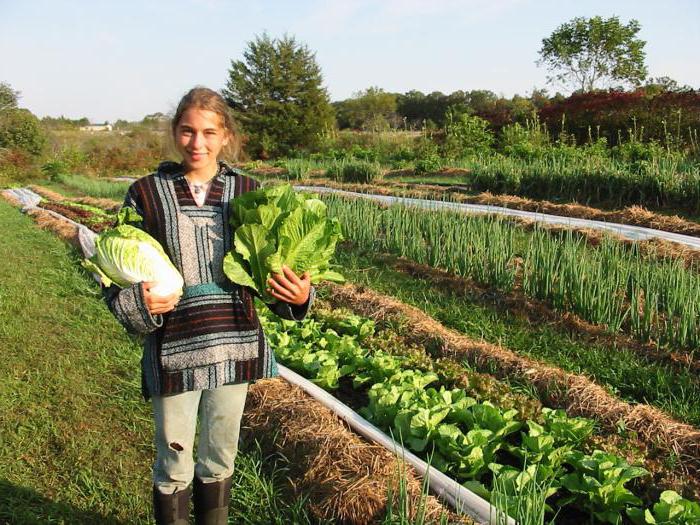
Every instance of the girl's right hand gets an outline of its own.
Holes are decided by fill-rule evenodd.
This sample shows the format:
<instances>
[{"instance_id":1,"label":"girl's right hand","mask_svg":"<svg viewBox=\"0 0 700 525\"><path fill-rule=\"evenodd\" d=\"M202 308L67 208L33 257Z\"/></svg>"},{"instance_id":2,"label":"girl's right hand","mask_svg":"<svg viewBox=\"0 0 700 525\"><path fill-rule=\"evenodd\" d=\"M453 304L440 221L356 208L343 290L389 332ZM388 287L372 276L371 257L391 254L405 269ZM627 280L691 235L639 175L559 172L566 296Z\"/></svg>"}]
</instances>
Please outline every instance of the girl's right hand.
<instances>
[{"instance_id":1,"label":"girl's right hand","mask_svg":"<svg viewBox=\"0 0 700 525\"><path fill-rule=\"evenodd\" d=\"M179 301L181 294L176 292L166 296L155 295L150 292L150 288L157 284L154 282L142 282L141 284L145 302L149 312L153 315L166 313L173 310Z\"/></svg>"}]
</instances>

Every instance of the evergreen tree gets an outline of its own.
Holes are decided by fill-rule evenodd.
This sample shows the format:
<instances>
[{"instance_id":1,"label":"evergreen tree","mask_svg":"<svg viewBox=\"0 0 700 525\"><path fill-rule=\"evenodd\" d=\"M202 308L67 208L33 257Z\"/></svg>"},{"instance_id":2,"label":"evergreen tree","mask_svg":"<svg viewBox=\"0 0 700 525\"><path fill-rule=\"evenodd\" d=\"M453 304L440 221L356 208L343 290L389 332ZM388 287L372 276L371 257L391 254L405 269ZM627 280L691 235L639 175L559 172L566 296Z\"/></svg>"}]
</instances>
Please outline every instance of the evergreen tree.
<instances>
[{"instance_id":1,"label":"evergreen tree","mask_svg":"<svg viewBox=\"0 0 700 525\"><path fill-rule=\"evenodd\" d=\"M291 154L294 150L314 148L319 138L319 133L334 123L333 112L326 89L322 87L322 75L314 55L307 46L286 35L280 39L273 39L264 34L248 44L241 60L232 61L227 84L222 94L233 109L234 114L241 123L248 138L246 149L254 156L264 158Z\"/></svg>"}]
</instances>

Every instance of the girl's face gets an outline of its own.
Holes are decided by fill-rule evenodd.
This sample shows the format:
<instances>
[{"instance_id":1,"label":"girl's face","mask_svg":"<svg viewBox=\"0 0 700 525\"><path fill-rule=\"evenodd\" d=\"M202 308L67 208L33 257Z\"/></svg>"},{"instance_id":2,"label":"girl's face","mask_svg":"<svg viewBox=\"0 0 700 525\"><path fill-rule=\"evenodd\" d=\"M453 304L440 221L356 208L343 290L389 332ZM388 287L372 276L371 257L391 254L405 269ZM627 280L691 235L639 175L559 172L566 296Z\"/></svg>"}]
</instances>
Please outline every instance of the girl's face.
<instances>
[{"instance_id":1,"label":"girl's face","mask_svg":"<svg viewBox=\"0 0 700 525\"><path fill-rule=\"evenodd\" d=\"M206 172L216 170L218 156L223 148L228 144L229 138L228 133L222 125L222 117L213 111L195 108L190 108L184 112L176 127L174 135L176 148L182 157L184 165L188 171Z\"/></svg>"}]
</instances>

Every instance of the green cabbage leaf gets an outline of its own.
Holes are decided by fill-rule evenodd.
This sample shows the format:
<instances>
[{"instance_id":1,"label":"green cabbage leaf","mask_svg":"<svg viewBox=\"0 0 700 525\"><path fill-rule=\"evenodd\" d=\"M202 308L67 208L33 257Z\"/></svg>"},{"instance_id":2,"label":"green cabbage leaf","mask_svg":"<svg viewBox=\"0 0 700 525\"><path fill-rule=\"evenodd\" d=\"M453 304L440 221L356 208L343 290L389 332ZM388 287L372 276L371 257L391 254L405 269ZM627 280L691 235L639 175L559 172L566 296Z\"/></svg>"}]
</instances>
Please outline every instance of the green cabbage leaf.
<instances>
[{"instance_id":1,"label":"green cabbage leaf","mask_svg":"<svg viewBox=\"0 0 700 525\"><path fill-rule=\"evenodd\" d=\"M113 284L123 288L144 281L151 281L157 283L149 290L156 295L163 296L182 292L184 280L161 246L151 235L128 223L138 223L142 218L131 208L123 208L120 212L117 226L102 233L95 239L95 255L82 263L86 269L98 275L105 286Z\"/></svg>"},{"instance_id":2,"label":"green cabbage leaf","mask_svg":"<svg viewBox=\"0 0 700 525\"><path fill-rule=\"evenodd\" d=\"M282 266L286 265L298 275L308 271L312 284L325 280L340 282L344 281L344 277L332 269L330 264L337 242L342 239L341 226L337 218L329 219L326 214L326 205L317 196L298 193L289 185L278 185L242 194L231 201L231 223L234 229L232 249L224 258L224 272L232 282L254 289L265 302L275 302L275 298L267 293L267 280L273 274L282 272Z\"/></svg>"}]
</instances>

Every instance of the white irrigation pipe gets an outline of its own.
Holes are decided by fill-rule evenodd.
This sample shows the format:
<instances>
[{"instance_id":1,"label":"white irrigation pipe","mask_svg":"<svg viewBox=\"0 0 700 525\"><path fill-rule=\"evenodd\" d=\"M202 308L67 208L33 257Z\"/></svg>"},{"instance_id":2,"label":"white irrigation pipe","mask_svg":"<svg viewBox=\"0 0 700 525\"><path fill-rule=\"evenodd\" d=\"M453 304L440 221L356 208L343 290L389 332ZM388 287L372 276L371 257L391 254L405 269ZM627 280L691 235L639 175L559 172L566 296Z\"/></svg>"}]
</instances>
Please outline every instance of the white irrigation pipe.
<instances>
[{"instance_id":1,"label":"white irrigation pipe","mask_svg":"<svg viewBox=\"0 0 700 525\"><path fill-rule=\"evenodd\" d=\"M498 512L484 499L470 491L455 481L436 469L430 468L427 463L404 448L375 426L363 418L349 407L316 385L282 365L278 365L280 376L291 384L298 386L345 421L354 431L369 440L378 443L407 461L417 471L420 476L427 477L430 490L450 505L459 513L468 515L482 525L494 525L498 524L517 525L511 517L498 516Z\"/></svg>"},{"instance_id":2,"label":"white irrigation pipe","mask_svg":"<svg viewBox=\"0 0 700 525\"><path fill-rule=\"evenodd\" d=\"M386 204L400 204L430 209L447 209L467 213L504 215L528 219L543 223L561 225L571 228L588 228L607 231L635 241L658 238L677 243L696 250L700 250L700 238L643 227L606 222L594 220L552 215L536 212L531 212L495 206L459 203L421 199L361 193L318 186L295 186L297 190L325 193L334 193L373 200Z\"/></svg>"}]
</instances>

